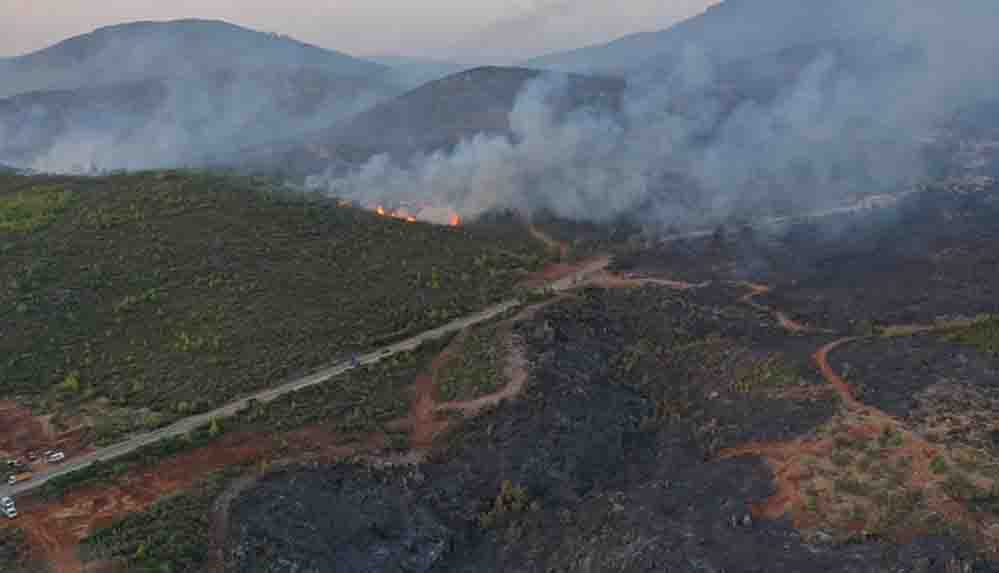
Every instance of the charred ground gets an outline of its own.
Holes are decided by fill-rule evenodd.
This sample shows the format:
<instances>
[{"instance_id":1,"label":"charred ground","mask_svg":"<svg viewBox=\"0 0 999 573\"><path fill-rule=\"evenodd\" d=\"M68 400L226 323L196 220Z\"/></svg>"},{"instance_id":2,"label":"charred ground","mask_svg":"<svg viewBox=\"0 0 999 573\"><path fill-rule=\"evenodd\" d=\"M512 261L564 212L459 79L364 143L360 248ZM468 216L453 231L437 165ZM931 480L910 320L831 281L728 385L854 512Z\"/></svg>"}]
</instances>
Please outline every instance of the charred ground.
<instances>
[{"instance_id":1,"label":"charred ground","mask_svg":"<svg viewBox=\"0 0 999 573\"><path fill-rule=\"evenodd\" d=\"M417 468L385 472L363 465L293 470L266 478L266 485L236 501L230 566L237 571L281 571L287 566L371 568L371 559L336 561L335 551L317 553L310 541L286 534L314 522L312 501L334 511L347 524L329 536L337 546L358 533L384 532L378 544L411 548L406 560L378 561L383 570L641 571L645 570L994 571L996 508L996 370L993 321L954 320L995 312L995 201L990 192L969 196L938 189L905 201L900 208L796 225L780 235L721 233L706 239L622 248L616 266L627 275L697 282L684 291L616 279L556 303L517 327L532 362L530 382L521 397L462 424ZM406 523L373 512L334 510L358 506L368 495L392 507L417 503L425 521ZM832 375L843 374L848 386L835 387L816 363L815 351L852 333L862 337L831 352ZM292 492L304 511L281 509L284 527L267 527L277 510L262 501ZM894 327L920 321L941 330L916 334ZM327 503L329 479L349 482ZM277 546L280 555L263 555L257 548Z\"/></svg>"}]
</instances>

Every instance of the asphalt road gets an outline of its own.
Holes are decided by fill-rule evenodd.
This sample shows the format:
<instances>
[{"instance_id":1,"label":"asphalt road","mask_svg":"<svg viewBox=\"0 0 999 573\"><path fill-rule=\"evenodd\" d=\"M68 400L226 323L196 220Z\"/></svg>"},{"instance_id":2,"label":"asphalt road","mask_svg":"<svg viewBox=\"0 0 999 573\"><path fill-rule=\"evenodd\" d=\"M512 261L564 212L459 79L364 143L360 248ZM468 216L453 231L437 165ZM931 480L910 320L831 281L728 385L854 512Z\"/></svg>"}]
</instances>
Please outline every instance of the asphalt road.
<instances>
[{"instance_id":1,"label":"asphalt road","mask_svg":"<svg viewBox=\"0 0 999 573\"><path fill-rule=\"evenodd\" d=\"M85 468L95 463L112 460L164 439L183 435L216 419L231 417L246 407L250 401L265 403L273 401L283 395L324 383L355 368L350 361L345 361L311 374L237 400L209 412L180 420L170 425L148 433L136 435L123 442L72 458L62 463L37 472L32 479L12 486L0 485L0 496L14 496L29 492L42 486L53 479ZM414 350L423 344L496 317L522 304L521 300L510 300L399 342L358 357L359 365L367 365L379 362L398 354ZM605 269L610 259L601 259L589 264L574 274L553 282L538 290L564 291L578 285L587 276Z\"/></svg>"}]
</instances>

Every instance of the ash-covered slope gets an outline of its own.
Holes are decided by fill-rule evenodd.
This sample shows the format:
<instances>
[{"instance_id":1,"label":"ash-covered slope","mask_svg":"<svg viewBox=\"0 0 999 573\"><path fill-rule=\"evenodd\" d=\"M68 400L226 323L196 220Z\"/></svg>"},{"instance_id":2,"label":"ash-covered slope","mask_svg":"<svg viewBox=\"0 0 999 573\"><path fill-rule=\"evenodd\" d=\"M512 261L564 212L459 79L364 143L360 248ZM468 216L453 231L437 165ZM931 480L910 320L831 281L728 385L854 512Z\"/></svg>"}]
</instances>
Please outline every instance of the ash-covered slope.
<instances>
[{"instance_id":1,"label":"ash-covered slope","mask_svg":"<svg viewBox=\"0 0 999 573\"><path fill-rule=\"evenodd\" d=\"M240 144L271 141L334 123L401 91L385 67L275 35L252 31L222 22L187 20L163 23L136 23L104 28L23 57L0 62L1 94L9 97L0 101L0 161L46 170L141 168L201 162L203 156Z\"/></svg>"}]
</instances>

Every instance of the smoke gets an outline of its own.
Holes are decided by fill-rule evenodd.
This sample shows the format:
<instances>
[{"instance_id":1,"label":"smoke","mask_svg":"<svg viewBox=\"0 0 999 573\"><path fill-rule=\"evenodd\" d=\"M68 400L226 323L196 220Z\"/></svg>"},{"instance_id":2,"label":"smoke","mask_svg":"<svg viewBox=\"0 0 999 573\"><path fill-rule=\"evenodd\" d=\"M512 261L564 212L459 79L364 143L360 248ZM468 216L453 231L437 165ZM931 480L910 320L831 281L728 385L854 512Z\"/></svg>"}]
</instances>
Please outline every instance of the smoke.
<instances>
[{"instance_id":1,"label":"smoke","mask_svg":"<svg viewBox=\"0 0 999 573\"><path fill-rule=\"evenodd\" d=\"M0 95L10 97L0 100L0 161L51 172L135 169L198 164L212 156L226 156L244 146L291 138L332 124L368 108L398 91L379 66L278 37L217 22L188 21L169 23L138 23L102 29L67 41L46 50L0 63Z\"/></svg>"},{"instance_id":2,"label":"smoke","mask_svg":"<svg viewBox=\"0 0 999 573\"><path fill-rule=\"evenodd\" d=\"M5 138L8 150L15 147L17 141L24 141L27 152L15 160L35 170L46 172L128 170L195 165L214 155L225 156L250 143L257 144L295 137L363 111L382 99L374 92L351 98L341 98L340 94L331 94L307 113L290 113L282 108L279 98L270 88L250 79L236 80L223 87L193 79L166 82L163 86L165 94L162 100L130 113L128 102L101 109L86 103L67 115L59 109L52 111L46 106L34 106L33 121L23 123L16 137Z\"/></svg>"},{"instance_id":3,"label":"smoke","mask_svg":"<svg viewBox=\"0 0 999 573\"><path fill-rule=\"evenodd\" d=\"M631 75L622 110L581 108L563 117L556 113L553 102L565 99L568 83L554 74L528 83L509 114L510 135L478 134L450 150L416 155L400 164L381 154L346 176L319 175L309 178L311 188L370 204L403 200L450 206L470 218L492 209L543 210L576 220L603 221L626 215L661 225L695 225L729 218L820 209L842 201L909 187L928 170L920 141L939 122L959 108L996 94L995 38L987 32L997 19L984 1L968 0L946 5L921 0L917 2L844 2L835 39L810 46L787 44L779 53L735 63L716 58L710 47L688 42L665 66L651 67ZM758 26L785 2L730 2L758 7L757 21L740 25ZM788 78L780 77L781 61L810 55Z\"/></svg>"}]
</instances>

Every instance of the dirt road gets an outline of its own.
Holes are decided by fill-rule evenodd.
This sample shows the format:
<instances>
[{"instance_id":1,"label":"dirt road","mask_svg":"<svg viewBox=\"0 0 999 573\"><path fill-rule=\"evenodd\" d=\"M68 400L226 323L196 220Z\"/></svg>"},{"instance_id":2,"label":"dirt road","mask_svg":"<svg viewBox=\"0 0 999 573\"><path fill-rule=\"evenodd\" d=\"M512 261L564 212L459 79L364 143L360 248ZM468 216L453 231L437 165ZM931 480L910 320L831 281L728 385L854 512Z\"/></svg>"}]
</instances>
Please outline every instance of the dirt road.
<instances>
[{"instance_id":1,"label":"dirt road","mask_svg":"<svg viewBox=\"0 0 999 573\"><path fill-rule=\"evenodd\" d=\"M185 434L216 419L231 417L254 401L261 403L271 402L283 395L324 383L356 368L348 360L306 376L237 400L209 412L187 418L155 431L135 436L123 442L76 457L63 464L41 472L37 472L32 480L13 486L0 485L0 496L12 496L26 493L39 488L53 479L81 470L97 462L103 462L115 459L161 440ZM468 316L359 357L359 365L374 364L398 354L414 350L423 344L497 317L523 304L520 300L509 300ZM585 264L573 274L552 282L538 290L559 292L574 288L588 277L605 269L610 262L609 258L600 258Z\"/></svg>"}]
</instances>

